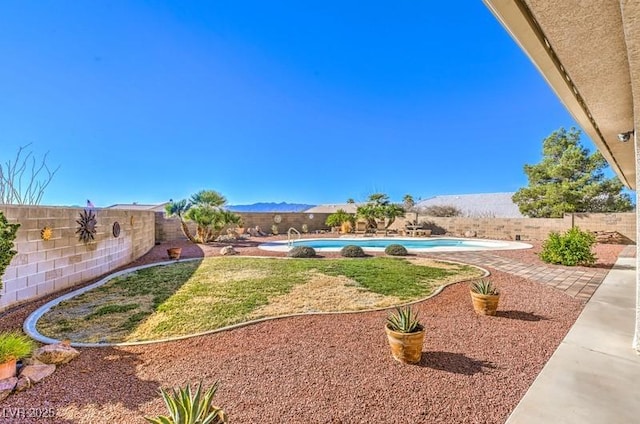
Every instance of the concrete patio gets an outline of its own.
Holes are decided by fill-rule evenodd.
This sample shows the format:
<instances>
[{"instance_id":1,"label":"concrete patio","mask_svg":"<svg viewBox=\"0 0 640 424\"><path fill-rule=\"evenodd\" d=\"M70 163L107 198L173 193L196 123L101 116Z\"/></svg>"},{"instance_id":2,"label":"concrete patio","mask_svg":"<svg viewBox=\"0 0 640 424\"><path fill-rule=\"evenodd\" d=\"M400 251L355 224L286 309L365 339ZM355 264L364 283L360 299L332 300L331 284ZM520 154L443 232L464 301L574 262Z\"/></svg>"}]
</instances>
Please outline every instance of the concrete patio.
<instances>
[{"instance_id":1,"label":"concrete patio","mask_svg":"<svg viewBox=\"0 0 640 424\"><path fill-rule=\"evenodd\" d=\"M637 384L640 379L640 358L631 347L634 332L636 273L635 246L628 246L621 254L614 267L605 278L587 304L576 322L506 422L510 424L531 424L544 422L586 424L640 422L640 391Z\"/></svg>"}]
</instances>

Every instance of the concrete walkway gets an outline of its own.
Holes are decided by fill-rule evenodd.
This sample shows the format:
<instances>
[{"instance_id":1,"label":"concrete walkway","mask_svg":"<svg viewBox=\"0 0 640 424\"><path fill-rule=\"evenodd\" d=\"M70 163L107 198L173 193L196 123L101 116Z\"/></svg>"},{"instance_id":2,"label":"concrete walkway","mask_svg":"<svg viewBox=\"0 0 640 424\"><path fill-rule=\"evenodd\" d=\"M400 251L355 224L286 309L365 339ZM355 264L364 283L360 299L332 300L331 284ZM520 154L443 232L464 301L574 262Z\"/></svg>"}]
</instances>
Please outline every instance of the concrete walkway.
<instances>
[{"instance_id":1,"label":"concrete walkway","mask_svg":"<svg viewBox=\"0 0 640 424\"><path fill-rule=\"evenodd\" d=\"M583 301L588 301L607 275L609 269L596 268L564 267L558 267L536 264L523 263L510 258L502 257L490 251L475 251L471 252L454 252L430 253L429 256L463 262L485 267L489 267L551 286ZM634 249L636 246L628 246Z\"/></svg>"},{"instance_id":2,"label":"concrete walkway","mask_svg":"<svg viewBox=\"0 0 640 424\"><path fill-rule=\"evenodd\" d=\"M616 263L588 303L567 335L508 419L506 424L533 424L544 423L565 424L640 423L640 358L631 347L635 320L635 270L634 245L623 251Z\"/></svg>"}]
</instances>

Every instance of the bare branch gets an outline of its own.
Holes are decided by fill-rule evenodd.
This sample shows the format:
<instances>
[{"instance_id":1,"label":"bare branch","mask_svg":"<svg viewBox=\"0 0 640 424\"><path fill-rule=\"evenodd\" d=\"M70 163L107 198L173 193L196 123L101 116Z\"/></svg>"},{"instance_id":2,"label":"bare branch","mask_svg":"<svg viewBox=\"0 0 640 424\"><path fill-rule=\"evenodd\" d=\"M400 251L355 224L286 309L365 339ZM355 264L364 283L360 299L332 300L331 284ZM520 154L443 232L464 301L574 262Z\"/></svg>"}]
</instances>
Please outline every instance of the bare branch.
<instances>
[{"instance_id":1,"label":"bare branch","mask_svg":"<svg viewBox=\"0 0 640 424\"><path fill-rule=\"evenodd\" d=\"M19 148L13 162L9 160L3 165L0 164L0 203L7 204L23 204L36 205L40 203L45 190L61 166L59 166L52 171L46 163L48 152L43 156L42 160L38 163L31 150L23 157L23 151L32 144L28 144Z\"/></svg>"}]
</instances>

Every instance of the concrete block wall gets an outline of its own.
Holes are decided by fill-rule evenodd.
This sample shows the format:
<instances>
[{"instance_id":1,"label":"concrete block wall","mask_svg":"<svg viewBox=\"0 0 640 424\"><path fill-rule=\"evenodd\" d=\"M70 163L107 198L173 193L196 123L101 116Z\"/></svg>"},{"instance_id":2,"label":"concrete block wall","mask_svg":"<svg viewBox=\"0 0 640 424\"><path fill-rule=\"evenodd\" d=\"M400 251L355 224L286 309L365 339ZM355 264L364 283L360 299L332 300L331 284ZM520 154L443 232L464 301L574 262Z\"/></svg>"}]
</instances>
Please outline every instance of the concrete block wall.
<instances>
[{"instance_id":1,"label":"concrete block wall","mask_svg":"<svg viewBox=\"0 0 640 424\"><path fill-rule=\"evenodd\" d=\"M155 245L155 217L153 212L107 209L94 209L97 222L95 240L86 244L79 240L76 231L82 208L6 205L0 205L0 209L11 223L20 223L14 247L17 252L2 278L4 287L0 291L0 310L69 287L105 274L138 258L150 250ZM47 241L41 239L41 230L45 227L49 227L54 231L51 239ZM121 231L118 238L113 236L113 225L115 221L119 223Z\"/></svg>"},{"instance_id":2,"label":"concrete block wall","mask_svg":"<svg viewBox=\"0 0 640 424\"><path fill-rule=\"evenodd\" d=\"M284 235L291 227L295 228L302 233L302 225L306 223L310 232L330 229L324 224L329 213L316 213L312 214L304 213L237 213L242 217L245 228L252 228L259 226L265 233L271 233L271 227L275 222L276 215L280 216L280 223L277 224L279 233ZM155 220L156 224L156 240L163 241L181 240L186 238L182 232L179 219L175 217L170 218L166 218L163 212L156 212ZM187 222L192 234L195 234L196 225L192 222Z\"/></svg>"},{"instance_id":3,"label":"concrete block wall","mask_svg":"<svg viewBox=\"0 0 640 424\"><path fill-rule=\"evenodd\" d=\"M565 214L563 218L481 218L459 217L435 217L423 215L418 215L418 222L428 222L434 235L443 234L462 236L468 231L475 231L478 238L515 240L517 235L522 240L545 240L550 232L563 232L569 229L574 225L584 230L593 231L616 231L636 243L636 213L577 213L575 214ZM400 218L390 227L396 229L403 228L406 221L415 220L415 214L409 213L406 218Z\"/></svg>"}]
</instances>

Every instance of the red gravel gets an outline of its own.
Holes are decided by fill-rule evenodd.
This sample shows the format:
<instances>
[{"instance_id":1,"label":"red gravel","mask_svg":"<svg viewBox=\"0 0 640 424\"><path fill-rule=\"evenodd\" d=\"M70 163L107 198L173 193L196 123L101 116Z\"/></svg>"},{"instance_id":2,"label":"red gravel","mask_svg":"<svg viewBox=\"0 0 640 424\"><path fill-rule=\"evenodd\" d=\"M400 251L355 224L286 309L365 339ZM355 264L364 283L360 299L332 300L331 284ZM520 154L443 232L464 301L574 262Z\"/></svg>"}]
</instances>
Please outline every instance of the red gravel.
<instances>
[{"instance_id":1,"label":"red gravel","mask_svg":"<svg viewBox=\"0 0 640 424\"><path fill-rule=\"evenodd\" d=\"M59 416L56 420L7 419L2 422L144 423L142 416L166 413L157 391L158 387L170 387L202 380L207 386L220 379L221 385L214 402L224 408L234 423L502 423L516 405L575 320L582 307L581 302L549 287L501 272L491 270L502 292L498 317L478 316L473 312L467 286L460 284L448 287L441 294L418 305L427 333L421 362L415 366L399 364L391 358L383 329L386 313L382 312L278 319L230 331L176 342L127 348L82 349L82 355L70 364L61 367L53 376L28 391L13 395L4 402L2 408L55 408ZM3 315L0 329L19 328L26 315L36 308L43 299ZM215 254L220 248L188 246L182 256ZM160 245L138 263L166 258L166 245ZM243 254L255 254L255 246L240 247Z\"/></svg>"}]
</instances>

